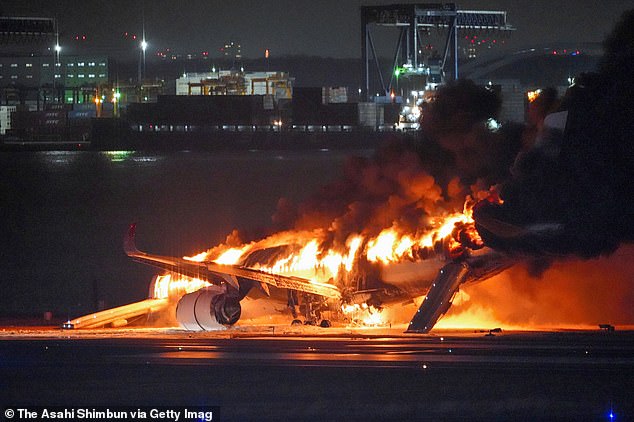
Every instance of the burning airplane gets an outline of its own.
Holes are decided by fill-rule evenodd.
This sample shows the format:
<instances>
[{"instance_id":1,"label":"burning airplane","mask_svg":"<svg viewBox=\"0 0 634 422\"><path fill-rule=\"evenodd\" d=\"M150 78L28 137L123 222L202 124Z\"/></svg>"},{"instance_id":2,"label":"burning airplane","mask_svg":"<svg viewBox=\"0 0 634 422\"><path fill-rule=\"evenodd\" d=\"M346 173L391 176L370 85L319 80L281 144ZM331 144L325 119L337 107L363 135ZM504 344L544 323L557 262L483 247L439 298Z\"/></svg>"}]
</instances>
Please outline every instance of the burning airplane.
<instances>
[{"instance_id":1,"label":"burning airplane","mask_svg":"<svg viewBox=\"0 0 634 422\"><path fill-rule=\"evenodd\" d=\"M474 226L470 211L474 201L468 201L464 212L431 219L429 226L412 233L392 227L381 230L375 237L353 232L340 244L328 240L328 234L322 230L281 232L260 240L233 247L221 245L192 257L177 258L146 253L138 250L135 243L136 225L131 225L124 241L124 251L135 261L159 268L167 274L155 278L150 288L150 298L144 301L68 321L66 328L126 325L129 318L150 311L166 311L169 303L176 302L175 318L181 327L194 331L221 329L237 323L241 315L241 301L247 296L253 298L263 297L287 306L294 322L329 327L332 319L339 319L358 309L372 309L375 317L383 307L410 301L421 296L425 298L408 326L407 332L427 333L448 309L460 285L485 279L509 267L514 261L484 246Z\"/></svg>"}]
</instances>

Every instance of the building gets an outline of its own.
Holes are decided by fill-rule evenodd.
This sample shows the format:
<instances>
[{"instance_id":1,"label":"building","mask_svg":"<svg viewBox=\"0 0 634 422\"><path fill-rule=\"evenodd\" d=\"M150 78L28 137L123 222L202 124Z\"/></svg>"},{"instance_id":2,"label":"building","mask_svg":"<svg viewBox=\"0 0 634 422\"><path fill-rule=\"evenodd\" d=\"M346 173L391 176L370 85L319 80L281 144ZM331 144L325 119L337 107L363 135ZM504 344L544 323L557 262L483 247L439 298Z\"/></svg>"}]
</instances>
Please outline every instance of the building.
<instances>
[{"instance_id":1,"label":"building","mask_svg":"<svg viewBox=\"0 0 634 422\"><path fill-rule=\"evenodd\" d=\"M95 91L98 87L109 83L109 69L107 56L95 55L60 56L53 54L49 56L30 56L0 57L0 101L4 104L11 104L32 102L39 103L57 102L76 103L91 101Z\"/></svg>"},{"instance_id":2,"label":"building","mask_svg":"<svg viewBox=\"0 0 634 422\"><path fill-rule=\"evenodd\" d=\"M64 97L63 102L70 103L79 103L91 101L91 97L95 89L109 83L109 73L108 58L105 56L92 56L85 55L81 56L69 56L63 57L60 61L61 66L60 71L62 85L64 88Z\"/></svg>"}]
</instances>

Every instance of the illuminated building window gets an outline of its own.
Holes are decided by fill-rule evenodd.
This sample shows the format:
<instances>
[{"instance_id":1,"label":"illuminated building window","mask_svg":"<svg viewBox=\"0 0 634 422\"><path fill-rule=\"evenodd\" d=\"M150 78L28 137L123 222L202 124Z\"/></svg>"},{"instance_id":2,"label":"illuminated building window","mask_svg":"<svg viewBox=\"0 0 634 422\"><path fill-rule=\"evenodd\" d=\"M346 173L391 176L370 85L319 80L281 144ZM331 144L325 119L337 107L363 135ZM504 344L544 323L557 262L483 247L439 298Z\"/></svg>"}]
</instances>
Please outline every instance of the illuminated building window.
<instances>
[{"instance_id":1,"label":"illuminated building window","mask_svg":"<svg viewBox=\"0 0 634 422\"><path fill-rule=\"evenodd\" d=\"M49 67L49 63L43 63L42 66L45 67Z\"/></svg>"},{"instance_id":2,"label":"illuminated building window","mask_svg":"<svg viewBox=\"0 0 634 422\"><path fill-rule=\"evenodd\" d=\"M31 75L26 75L26 79L31 79L34 77Z\"/></svg>"},{"instance_id":3,"label":"illuminated building window","mask_svg":"<svg viewBox=\"0 0 634 422\"><path fill-rule=\"evenodd\" d=\"M93 62L89 62L88 65L90 67L94 67L95 65L95 63Z\"/></svg>"},{"instance_id":4,"label":"illuminated building window","mask_svg":"<svg viewBox=\"0 0 634 422\"><path fill-rule=\"evenodd\" d=\"M61 75L59 74L55 74L55 78L57 79L61 78Z\"/></svg>"},{"instance_id":5,"label":"illuminated building window","mask_svg":"<svg viewBox=\"0 0 634 422\"><path fill-rule=\"evenodd\" d=\"M19 66L18 65L17 63L13 63L12 62L11 67L15 68Z\"/></svg>"},{"instance_id":6,"label":"illuminated building window","mask_svg":"<svg viewBox=\"0 0 634 422\"><path fill-rule=\"evenodd\" d=\"M100 78L105 78L106 76L106 74L102 73L100 74L99 75Z\"/></svg>"},{"instance_id":7,"label":"illuminated building window","mask_svg":"<svg viewBox=\"0 0 634 422\"><path fill-rule=\"evenodd\" d=\"M25 67L32 67L33 66L32 63L27 63L26 62Z\"/></svg>"},{"instance_id":8,"label":"illuminated building window","mask_svg":"<svg viewBox=\"0 0 634 422\"><path fill-rule=\"evenodd\" d=\"M67 78L74 78L74 75L72 74L67 74Z\"/></svg>"},{"instance_id":9,"label":"illuminated building window","mask_svg":"<svg viewBox=\"0 0 634 422\"><path fill-rule=\"evenodd\" d=\"M99 65L102 66L106 66L106 62L100 62Z\"/></svg>"},{"instance_id":10,"label":"illuminated building window","mask_svg":"<svg viewBox=\"0 0 634 422\"><path fill-rule=\"evenodd\" d=\"M95 74L89 74L88 77L90 78L94 78L95 76Z\"/></svg>"},{"instance_id":11,"label":"illuminated building window","mask_svg":"<svg viewBox=\"0 0 634 422\"><path fill-rule=\"evenodd\" d=\"M80 78L84 78L84 74L78 74L77 77Z\"/></svg>"},{"instance_id":12,"label":"illuminated building window","mask_svg":"<svg viewBox=\"0 0 634 422\"><path fill-rule=\"evenodd\" d=\"M85 65L84 62L80 62L78 63L77 64L78 67L83 67Z\"/></svg>"},{"instance_id":13,"label":"illuminated building window","mask_svg":"<svg viewBox=\"0 0 634 422\"><path fill-rule=\"evenodd\" d=\"M68 62L67 67L74 67L74 63L69 63Z\"/></svg>"},{"instance_id":14,"label":"illuminated building window","mask_svg":"<svg viewBox=\"0 0 634 422\"><path fill-rule=\"evenodd\" d=\"M11 79L16 79L19 77L17 75L13 75L12 74Z\"/></svg>"}]
</instances>

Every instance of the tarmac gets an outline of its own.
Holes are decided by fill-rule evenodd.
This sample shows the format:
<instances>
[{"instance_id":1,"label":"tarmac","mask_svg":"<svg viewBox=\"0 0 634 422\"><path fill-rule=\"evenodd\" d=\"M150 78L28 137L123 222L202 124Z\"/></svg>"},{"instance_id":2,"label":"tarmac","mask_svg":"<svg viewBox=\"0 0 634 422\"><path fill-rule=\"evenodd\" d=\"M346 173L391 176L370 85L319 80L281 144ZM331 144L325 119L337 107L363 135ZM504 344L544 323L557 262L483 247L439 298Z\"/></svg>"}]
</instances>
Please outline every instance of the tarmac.
<instances>
[{"instance_id":1,"label":"tarmac","mask_svg":"<svg viewBox=\"0 0 634 422\"><path fill-rule=\"evenodd\" d=\"M268 326L243 326L216 332L194 333L172 328L140 328L65 330L54 327L0 327L0 395L3 408L34 406L99 407L204 406L216 409L214 420L600 420L634 420L634 331L604 331L596 330L535 332L472 330L437 330L428 335L403 334L402 327L356 328L272 325Z\"/></svg>"}]
</instances>

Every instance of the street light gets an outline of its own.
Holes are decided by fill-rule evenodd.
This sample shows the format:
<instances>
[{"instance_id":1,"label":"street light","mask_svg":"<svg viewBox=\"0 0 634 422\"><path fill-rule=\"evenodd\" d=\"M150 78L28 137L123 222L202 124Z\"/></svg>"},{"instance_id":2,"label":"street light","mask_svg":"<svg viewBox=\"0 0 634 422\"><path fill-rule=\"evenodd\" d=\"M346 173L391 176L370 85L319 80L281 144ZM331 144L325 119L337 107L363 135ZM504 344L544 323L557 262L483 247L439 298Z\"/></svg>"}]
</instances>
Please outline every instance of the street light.
<instances>
[{"instance_id":1,"label":"street light","mask_svg":"<svg viewBox=\"0 0 634 422\"><path fill-rule=\"evenodd\" d=\"M142 83L142 79L143 79L145 74L146 60L146 50L148 46L148 44L145 39L146 38L143 38L140 44L142 59L139 64L138 75L139 83Z\"/></svg>"},{"instance_id":2,"label":"street light","mask_svg":"<svg viewBox=\"0 0 634 422\"><path fill-rule=\"evenodd\" d=\"M61 47L59 43L59 36L60 35L56 34L56 43L54 46L54 54L53 79L53 98L56 103L59 98L57 91L57 81L58 77L61 78L61 72L60 57Z\"/></svg>"}]
</instances>

